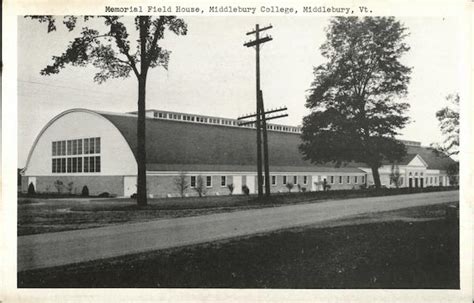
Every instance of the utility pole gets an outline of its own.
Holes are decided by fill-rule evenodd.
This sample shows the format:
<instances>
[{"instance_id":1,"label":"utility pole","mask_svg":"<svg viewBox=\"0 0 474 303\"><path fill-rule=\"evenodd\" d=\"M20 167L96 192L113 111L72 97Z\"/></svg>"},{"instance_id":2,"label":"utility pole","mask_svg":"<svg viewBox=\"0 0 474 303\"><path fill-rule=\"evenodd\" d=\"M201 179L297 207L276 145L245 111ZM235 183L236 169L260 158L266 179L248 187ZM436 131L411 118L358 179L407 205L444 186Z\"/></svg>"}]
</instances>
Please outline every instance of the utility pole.
<instances>
[{"instance_id":1,"label":"utility pole","mask_svg":"<svg viewBox=\"0 0 474 303\"><path fill-rule=\"evenodd\" d=\"M261 119L263 138L263 156L264 160L265 190L265 196L268 197L270 196L270 180L269 165L268 144L267 130L265 113L264 108L263 97L263 93L261 89L259 93L259 97L261 112Z\"/></svg>"},{"instance_id":2,"label":"utility pole","mask_svg":"<svg viewBox=\"0 0 474 303\"><path fill-rule=\"evenodd\" d=\"M268 198L270 195L270 179L269 166L267 128L267 121L284 117L287 117L289 114L280 112L288 110L286 107L281 107L283 108L274 109L267 111L263 110L258 113L242 116L237 118L238 120L242 120L250 118L255 118L255 120L239 122L239 126L242 126L252 124L256 124L261 123L261 127L257 128L257 132L263 132L263 137L264 162L265 172L265 194ZM258 96L261 101L261 105L263 105L263 94L261 90L258 95ZM261 151L261 149L257 145L257 150ZM275 113L280 113L277 115L272 115ZM260 114L261 118L257 119ZM260 122L256 121L260 120Z\"/></svg>"},{"instance_id":3,"label":"utility pole","mask_svg":"<svg viewBox=\"0 0 474 303\"><path fill-rule=\"evenodd\" d=\"M255 34L255 40L245 43L244 46L249 47L255 46L256 52L256 117L257 139L257 181L258 195L260 198L263 194L263 190L262 186L263 182L262 169L262 162L261 139L261 119L265 120L265 115L263 105L263 101L260 97L261 92L260 85L260 45L273 39L268 35L260 39L260 32L267 30L272 28L272 25L262 28L261 29L257 23L254 30L246 33L247 35L251 35ZM267 175L267 170L266 172L266 184L270 183ZM269 196L269 188L267 194Z\"/></svg>"}]
</instances>

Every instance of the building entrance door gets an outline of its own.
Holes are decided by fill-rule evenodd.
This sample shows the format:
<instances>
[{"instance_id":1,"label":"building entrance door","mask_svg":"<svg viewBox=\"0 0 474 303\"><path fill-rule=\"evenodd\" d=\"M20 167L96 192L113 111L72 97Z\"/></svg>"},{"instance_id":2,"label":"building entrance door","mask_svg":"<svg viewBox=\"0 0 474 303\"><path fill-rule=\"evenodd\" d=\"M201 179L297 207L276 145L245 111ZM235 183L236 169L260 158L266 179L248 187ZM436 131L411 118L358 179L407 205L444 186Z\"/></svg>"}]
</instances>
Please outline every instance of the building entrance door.
<instances>
[{"instance_id":1,"label":"building entrance door","mask_svg":"<svg viewBox=\"0 0 474 303\"><path fill-rule=\"evenodd\" d=\"M420 187L423 188L424 186L424 178L420 178Z\"/></svg>"},{"instance_id":2,"label":"building entrance door","mask_svg":"<svg viewBox=\"0 0 474 303\"><path fill-rule=\"evenodd\" d=\"M234 189L233 194L242 194L242 176L233 176L233 181Z\"/></svg>"},{"instance_id":3,"label":"building entrance door","mask_svg":"<svg viewBox=\"0 0 474 303\"><path fill-rule=\"evenodd\" d=\"M418 178L415 178L415 188L418 188Z\"/></svg>"},{"instance_id":4,"label":"building entrance door","mask_svg":"<svg viewBox=\"0 0 474 303\"><path fill-rule=\"evenodd\" d=\"M412 188L413 186L413 179L411 178L409 178L409 188Z\"/></svg>"}]
</instances>

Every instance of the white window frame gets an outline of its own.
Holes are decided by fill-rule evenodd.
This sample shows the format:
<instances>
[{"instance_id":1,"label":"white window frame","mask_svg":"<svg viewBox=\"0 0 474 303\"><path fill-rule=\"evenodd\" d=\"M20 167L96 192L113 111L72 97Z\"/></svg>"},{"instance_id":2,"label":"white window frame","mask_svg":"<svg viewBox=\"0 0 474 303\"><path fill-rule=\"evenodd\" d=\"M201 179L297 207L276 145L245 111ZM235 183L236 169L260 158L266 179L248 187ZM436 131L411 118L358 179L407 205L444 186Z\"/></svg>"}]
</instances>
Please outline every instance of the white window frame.
<instances>
[{"instance_id":1,"label":"white window frame","mask_svg":"<svg viewBox=\"0 0 474 303\"><path fill-rule=\"evenodd\" d=\"M358 176L354 176L354 184L358 184Z\"/></svg>"},{"instance_id":2,"label":"white window frame","mask_svg":"<svg viewBox=\"0 0 474 303\"><path fill-rule=\"evenodd\" d=\"M365 180L366 182L365 177L366 176L361 176L361 183L364 184L365 184Z\"/></svg>"},{"instance_id":3,"label":"white window frame","mask_svg":"<svg viewBox=\"0 0 474 303\"><path fill-rule=\"evenodd\" d=\"M303 184L306 185L308 184L308 176L303 176Z\"/></svg>"},{"instance_id":4,"label":"white window frame","mask_svg":"<svg viewBox=\"0 0 474 303\"><path fill-rule=\"evenodd\" d=\"M343 176L339 176L339 184L343 184Z\"/></svg>"},{"instance_id":5,"label":"white window frame","mask_svg":"<svg viewBox=\"0 0 474 303\"><path fill-rule=\"evenodd\" d=\"M271 184L272 186L276 186L277 184L277 176L273 175L271 177Z\"/></svg>"},{"instance_id":6,"label":"white window frame","mask_svg":"<svg viewBox=\"0 0 474 303\"><path fill-rule=\"evenodd\" d=\"M298 176L293 176L293 183L294 185L298 184Z\"/></svg>"},{"instance_id":7,"label":"white window frame","mask_svg":"<svg viewBox=\"0 0 474 303\"><path fill-rule=\"evenodd\" d=\"M197 181L197 177L195 176L190 176L190 186L191 188L195 188L196 186ZM193 178L194 180L194 186L193 183Z\"/></svg>"},{"instance_id":8,"label":"white window frame","mask_svg":"<svg viewBox=\"0 0 474 303\"><path fill-rule=\"evenodd\" d=\"M351 184L350 176L346 176L346 182L347 184Z\"/></svg>"},{"instance_id":9,"label":"white window frame","mask_svg":"<svg viewBox=\"0 0 474 303\"><path fill-rule=\"evenodd\" d=\"M335 176L329 176L330 178L330 184L335 184Z\"/></svg>"},{"instance_id":10,"label":"white window frame","mask_svg":"<svg viewBox=\"0 0 474 303\"><path fill-rule=\"evenodd\" d=\"M206 176L206 186L207 188L211 188L212 186L212 176ZM210 185L208 185L208 177L210 181Z\"/></svg>"},{"instance_id":11,"label":"white window frame","mask_svg":"<svg viewBox=\"0 0 474 303\"><path fill-rule=\"evenodd\" d=\"M285 185L287 184L287 176L282 176L283 178L283 183L282 181L283 185Z\"/></svg>"}]
</instances>

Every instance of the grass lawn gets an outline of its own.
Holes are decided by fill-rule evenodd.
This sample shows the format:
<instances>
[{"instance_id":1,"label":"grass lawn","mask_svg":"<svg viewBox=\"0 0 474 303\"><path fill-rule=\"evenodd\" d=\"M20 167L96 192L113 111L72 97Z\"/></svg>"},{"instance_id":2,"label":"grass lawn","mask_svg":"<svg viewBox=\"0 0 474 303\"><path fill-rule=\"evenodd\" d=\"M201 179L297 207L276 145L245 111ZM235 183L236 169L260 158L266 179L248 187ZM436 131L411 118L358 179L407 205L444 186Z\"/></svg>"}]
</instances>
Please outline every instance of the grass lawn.
<instances>
[{"instance_id":1,"label":"grass lawn","mask_svg":"<svg viewBox=\"0 0 474 303\"><path fill-rule=\"evenodd\" d=\"M273 194L270 200L260 200L253 196L218 196L158 199L150 199L147 207L138 207L133 199L109 199L83 198L61 199L31 198L22 196L18 197L18 218L17 227L19 236L33 234L99 227L114 224L145 221L159 219L202 215L222 212L226 212L265 207L272 207L291 204L304 203L312 203L326 201L330 199L343 199L372 196L378 196L414 193L425 191L432 191L453 190L453 188L433 187L435 188L413 189L406 188L400 189L360 190L346 190L323 192Z\"/></svg>"},{"instance_id":2,"label":"grass lawn","mask_svg":"<svg viewBox=\"0 0 474 303\"><path fill-rule=\"evenodd\" d=\"M314 226L286 230L250 237L139 254L66 266L22 272L18 273L18 287L129 287L258 288L432 288L459 289L459 222L445 220L446 204L411 208L350 218Z\"/></svg>"}]
</instances>

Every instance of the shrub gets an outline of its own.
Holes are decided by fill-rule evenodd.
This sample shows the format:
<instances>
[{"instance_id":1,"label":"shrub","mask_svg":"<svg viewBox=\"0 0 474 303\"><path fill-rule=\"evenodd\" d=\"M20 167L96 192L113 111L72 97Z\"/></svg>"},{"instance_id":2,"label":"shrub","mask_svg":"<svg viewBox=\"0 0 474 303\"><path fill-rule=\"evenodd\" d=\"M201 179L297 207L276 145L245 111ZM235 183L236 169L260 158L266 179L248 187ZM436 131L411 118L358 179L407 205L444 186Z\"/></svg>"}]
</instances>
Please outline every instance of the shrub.
<instances>
[{"instance_id":1,"label":"shrub","mask_svg":"<svg viewBox=\"0 0 474 303\"><path fill-rule=\"evenodd\" d=\"M231 195L232 195L234 190L234 186L231 182L231 184L228 184L227 186L229 190L230 194Z\"/></svg>"},{"instance_id":2,"label":"shrub","mask_svg":"<svg viewBox=\"0 0 474 303\"><path fill-rule=\"evenodd\" d=\"M130 197L133 199L137 199L137 193L133 193Z\"/></svg>"},{"instance_id":3,"label":"shrub","mask_svg":"<svg viewBox=\"0 0 474 303\"><path fill-rule=\"evenodd\" d=\"M190 186L189 182L187 180L188 178L185 172L181 172L174 180L174 184L176 188L177 188L179 192L181 197L184 197L184 195L186 191Z\"/></svg>"},{"instance_id":4,"label":"shrub","mask_svg":"<svg viewBox=\"0 0 474 303\"><path fill-rule=\"evenodd\" d=\"M35 192L35 188L33 183L30 183L27 190L28 195L33 195L37 192Z\"/></svg>"},{"instance_id":5,"label":"shrub","mask_svg":"<svg viewBox=\"0 0 474 303\"><path fill-rule=\"evenodd\" d=\"M206 194L206 188L204 178L200 175L199 175L196 180L196 184L194 188L194 190L198 193L199 197L201 197Z\"/></svg>"},{"instance_id":6,"label":"shrub","mask_svg":"<svg viewBox=\"0 0 474 303\"><path fill-rule=\"evenodd\" d=\"M54 186L56 187L58 194L60 194L62 190L62 189L64 186L63 182L59 180L57 180L54 182Z\"/></svg>"},{"instance_id":7,"label":"shrub","mask_svg":"<svg viewBox=\"0 0 474 303\"><path fill-rule=\"evenodd\" d=\"M306 192L307 188L306 190L306 187L301 187L301 190L303 193Z\"/></svg>"},{"instance_id":8,"label":"shrub","mask_svg":"<svg viewBox=\"0 0 474 303\"><path fill-rule=\"evenodd\" d=\"M249 188L245 185L243 185L242 188L242 192L246 195L248 196L250 193L250 192Z\"/></svg>"},{"instance_id":9,"label":"shrub","mask_svg":"<svg viewBox=\"0 0 474 303\"><path fill-rule=\"evenodd\" d=\"M102 192L102 193L97 196L99 197L103 197L101 198L110 197L110 194L107 192Z\"/></svg>"},{"instance_id":10,"label":"shrub","mask_svg":"<svg viewBox=\"0 0 474 303\"><path fill-rule=\"evenodd\" d=\"M286 185L286 186L289 191L290 193L291 191L294 186L294 184L290 182L289 181Z\"/></svg>"},{"instance_id":11,"label":"shrub","mask_svg":"<svg viewBox=\"0 0 474 303\"><path fill-rule=\"evenodd\" d=\"M89 190L87 186L85 186L87 185L83 186L81 196L85 196L85 197L89 196Z\"/></svg>"},{"instance_id":12,"label":"shrub","mask_svg":"<svg viewBox=\"0 0 474 303\"><path fill-rule=\"evenodd\" d=\"M68 193L71 195L72 193L74 181L73 183L72 181L68 183L67 186Z\"/></svg>"}]
</instances>

